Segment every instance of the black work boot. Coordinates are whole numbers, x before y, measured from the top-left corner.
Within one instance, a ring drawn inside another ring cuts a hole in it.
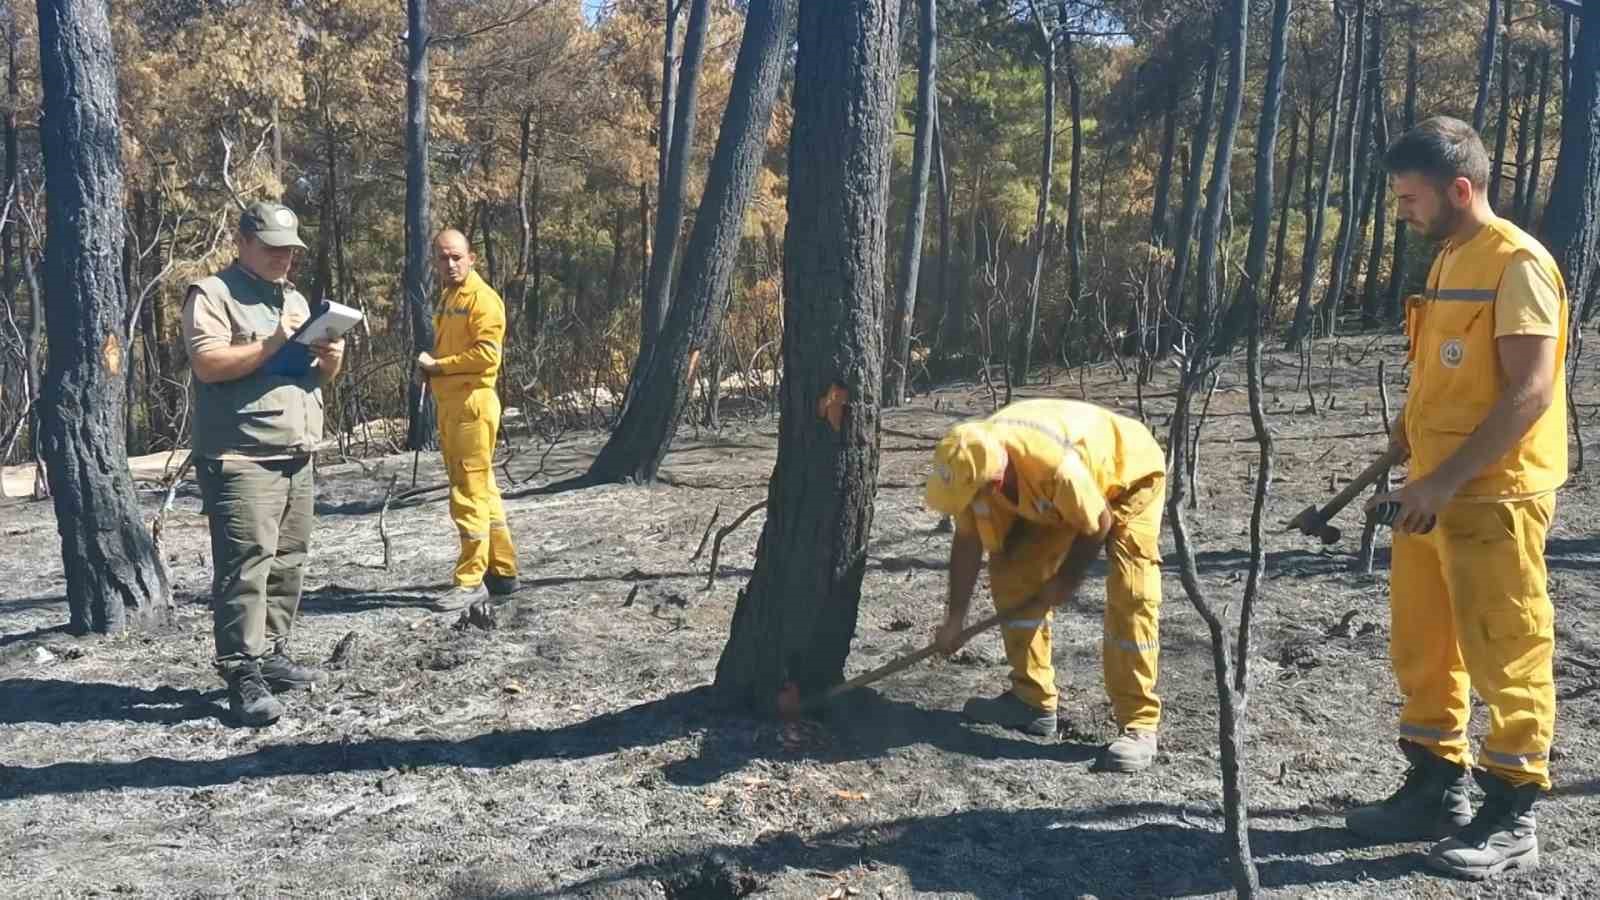
[[[971,697],[963,706],[963,714],[973,720],[1020,730],[1025,733],[1042,737],[1056,737],[1058,726],[1056,712],[1039,709],[1029,704],[1009,690],[994,698]]]
[[[248,660],[232,665],[227,671],[230,711],[238,722],[246,726],[259,727],[272,724],[283,714],[285,708],[273,695],[262,673],[259,660]]]
[[[484,576],[483,584],[490,594],[496,596],[505,596],[517,592],[520,588],[520,578],[516,575],[502,575],[489,573]]]
[[[1476,769],[1473,774],[1486,796],[1476,815],[1466,827],[1432,847],[1427,860],[1429,867],[1444,873],[1472,880],[1484,880],[1508,870],[1536,868],[1540,864],[1535,817],[1531,809],[1541,788],[1536,784],[1515,786],[1486,770]]]
[[[283,692],[308,687],[321,680],[323,674],[317,669],[299,664],[290,659],[284,651],[284,645],[280,643],[275,648],[273,653],[263,658],[260,662],[261,673],[272,692]]]
[[[1403,785],[1383,802],[1350,810],[1346,815],[1346,828],[1366,838],[1389,842],[1436,840],[1454,833],[1468,823],[1471,817],[1471,807],[1468,795],[1470,782],[1466,767],[1449,762],[1419,744],[1402,739],[1398,743],[1410,764]]]

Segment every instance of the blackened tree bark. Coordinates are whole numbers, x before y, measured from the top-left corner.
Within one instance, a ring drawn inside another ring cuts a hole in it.
[[[1600,0],[1584,0],[1584,12],[1579,18],[1569,88],[1564,99],[1561,121],[1561,142],[1550,195],[1542,220],[1542,241],[1562,267],[1575,322],[1588,319],[1590,289],[1600,221],[1600,117]]]
[[[840,681],[856,623],[877,479],[879,453],[880,315],[885,269],[885,228],[901,5],[895,0],[806,0],[800,5],[784,268],[785,285],[782,404],[778,456],[769,489],[767,514],[750,582],[738,599],[729,640],[718,663],[715,688],[721,695],[743,705],[772,710],[780,686],[792,680],[804,695]]]
[[[910,204],[900,256],[895,309],[891,321],[891,333],[882,400],[886,406],[899,406],[904,403],[910,368],[910,342],[917,297],[926,210],[926,198],[932,162],[934,105],[936,100],[937,39],[936,0],[919,0],[919,62]]]
[[[941,344],[946,354],[954,355],[960,352],[965,330],[966,305],[964,292],[957,291],[952,294],[949,290],[949,267],[953,249],[951,231],[950,189],[943,151],[942,133],[936,103],[933,110],[934,122],[933,145],[940,218],[940,244],[936,286],[938,305],[944,317]]]
[[[1386,318],[1390,321],[1396,321],[1401,317],[1408,244],[1408,230],[1405,223],[1397,218],[1395,225],[1394,245],[1385,311]],[[1403,117],[1403,131],[1408,131],[1415,124],[1416,112],[1418,69],[1418,47],[1416,39],[1416,20],[1418,13],[1414,7],[1407,13],[1407,62],[1405,95]]]
[[[659,183],[655,234],[642,306],[641,355],[655,342],[671,306],[673,276],[678,257],[679,239],[683,221],[689,156],[695,137],[699,85],[709,14],[709,0],[683,0],[690,3],[673,122],[670,135],[669,156],[664,179]],[[630,384],[629,397],[639,386]]]
[[[1354,102],[1346,123],[1346,153],[1341,163],[1343,192],[1340,225],[1331,262],[1329,289],[1320,308],[1330,334],[1335,329],[1348,283],[1353,252],[1360,239],[1360,209],[1367,194],[1367,167],[1372,107],[1367,69],[1371,60],[1366,47],[1369,38],[1368,19],[1368,0],[1357,0],[1356,33],[1355,84],[1352,91]]]
[[[1169,231],[1170,192],[1177,141],[1177,115],[1180,103],[1179,82],[1174,64],[1167,74],[1167,90],[1163,121],[1161,152],[1155,180],[1150,242],[1158,248],[1166,245]]]
[[[1063,33],[1063,47],[1068,87],[1071,122],[1071,162],[1068,195],[1067,240],[1069,304],[1074,310],[1081,297],[1081,276],[1084,239],[1084,226],[1082,212],[1082,159],[1083,137],[1081,102],[1081,86],[1070,33]],[[1062,3],[1062,16],[1065,21],[1066,8]]]
[[[124,244],[121,150],[115,60],[104,0],[37,0],[42,91],[41,145],[45,162],[48,243],[44,279],[50,301],[45,308],[50,347],[42,395],[43,450],[60,533],[72,630],[108,633],[171,622],[173,612],[171,592],[148,531],[144,528],[126,459],[124,386],[130,357],[123,333],[128,295],[118,267]]]
[[[9,197],[19,190],[17,109],[21,104],[16,62],[20,39],[15,12],[7,18],[7,102],[3,119],[4,123],[5,180],[4,184],[5,196]],[[17,273],[13,266],[13,248],[17,231],[15,217],[8,218],[0,235],[0,254],[3,258],[3,282],[0,287],[8,298],[14,296],[17,283]]]
[[[661,92],[658,112],[657,135],[658,167],[657,179],[658,191],[667,186],[678,86],[678,77],[681,61],[679,39],[679,24],[685,0],[665,0],[665,11]]]
[[[1269,315],[1276,310],[1281,288],[1290,213],[1299,159],[1299,130],[1301,115],[1297,112],[1294,117],[1290,135],[1290,154],[1286,169],[1274,251],[1272,272],[1268,289],[1265,295],[1265,314]]]
[[[1512,0],[1503,0],[1504,24],[1504,34],[1500,36],[1505,42],[1500,55],[1499,103],[1496,140],[1491,172],[1489,197],[1491,208],[1498,214],[1505,216],[1511,211],[1501,208],[1500,200],[1505,174],[1505,160],[1508,135],[1510,128],[1510,111],[1512,103],[1510,30],[1512,25]]]
[[[1159,348],[1162,353],[1176,346],[1183,322],[1184,290],[1187,281],[1189,250],[1200,213],[1200,195],[1202,175],[1213,123],[1222,33],[1221,19],[1219,15],[1214,26],[1212,45],[1207,59],[1199,119],[1194,129],[1188,159],[1188,173],[1185,178],[1183,204],[1173,245],[1173,268],[1169,277],[1166,312],[1159,330],[1161,337]]]
[[[678,295],[660,337],[638,357],[631,380],[635,394],[604,447],[579,483],[653,482],[674,437],[688,402],[701,356],[718,352],[711,340],[718,331],[735,268],[746,210],[764,157],[773,108],[782,77],[783,56],[793,34],[795,0],[751,0],[730,93],[701,204],[686,250]],[[808,290],[785,297],[809,296]]]
[[[1029,0],[1039,44],[1044,91],[1043,150],[1035,225],[1032,241],[1032,264],[1026,322],[1021,330],[1020,345],[1017,349],[1012,379],[1014,384],[1026,383],[1031,368],[1032,352],[1036,339],[1038,312],[1046,247],[1046,224],[1053,178],[1055,143],[1055,110],[1056,28],[1047,23],[1035,0]]]
[[[1521,225],[1525,224],[1524,211],[1526,207],[1527,179],[1529,168],[1528,154],[1533,123],[1533,113],[1536,100],[1537,80],[1534,76],[1534,59],[1530,56],[1523,64],[1523,95],[1517,130],[1514,171],[1514,200],[1506,215]]]
[[[406,183],[404,287],[412,336],[413,354],[433,350],[433,335],[430,264],[431,192],[427,117],[429,83],[428,54],[430,37],[427,20],[427,0],[407,0],[407,109],[405,129],[406,163]],[[413,378],[409,385],[407,450],[431,449],[437,446],[436,409],[432,395],[423,391],[421,379]]]
[[[1286,348],[1294,351],[1311,332],[1312,324],[1311,293],[1315,278],[1326,221],[1327,202],[1338,140],[1338,119],[1342,103],[1350,41],[1349,23],[1338,4],[1333,7],[1340,29],[1340,54],[1334,100],[1329,119],[1329,132],[1325,157],[1314,207],[1310,210],[1312,221],[1307,231],[1302,258],[1302,270],[1295,316],[1286,341]]]
[[[1540,67],[1538,97],[1532,123],[1533,139],[1532,155],[1520,222],[1524,228],[1531,226],[1537,206],[1542,174],[1542,165],[1544,149],[1544,136],[1551,70],[1550,52],[1547,47],[1540,54],[1539,63]]]
[[[1485,126],[1490,87],[1494,61],[1496,57],[1497,38],[1500,25],[1500,8],[1501,0],[1488,0],[1488,9],[1485,21],[1485,29],[1478,70],[1477,89],[1472,121],[1474,129],[1481,134]]]
[[[1374,222],[1361,305],[1364,326],[1374,327],[1380,319],[1379,298],[1379,272],[1386,243],[1388,218],[1387,191],[1388,181],[1381,165],[1375,164],[1373,168]],[[1389,139],[1386,112],[1379,107],[1376,122],[1376,141],[1379,148],[1386,147]],[[1381,103],[1381,89],[1374,93],[1374,100]]]

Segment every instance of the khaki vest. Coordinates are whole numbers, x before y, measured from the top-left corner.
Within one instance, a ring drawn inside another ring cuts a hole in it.
[[[195,378],[194,452],[204,459],[233,454],[256,456],[312,454],[323,438],[324,414],[319,370],[314,369],[299,377],[256,373],[228,382],[206,383]],[[237,262],[219,273],[189,285],[213,302],[224,304],[232,327],[232,345],[261,341],[275,332],[284,308],[310,314],[306,298],[293,288],[267,282],[250,275]]]
[[[1443,254],[1436,258],[1429,274],[1426,294],[1408,299],[1407,332],[1413,373],[1403,423],[1412,453],[1411,478],[1420,478],[1435,470],[1482,424],[1501,395],[1501,370],[1495,335],[1495,305],[1502,276],[1519,251],[1530,253],[1561,291],[1560,334],[1557,340],[1553,404],[1506,455],[1464,485],[1459,495],[1463,498],[1487,498],[1540,493],[1558,488],[1568,477],[1566,392],[1563,363],[1567,342],[1568,301],[1560,272],[1552,257],[1537,241],[1507,221],[1495,219],[1453,254],[1448,274],[1444,274]]]

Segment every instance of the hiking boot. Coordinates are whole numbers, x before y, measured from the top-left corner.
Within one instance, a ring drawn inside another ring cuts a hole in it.
[[[436,596],[431,606],[435,611],[444,612],[458,611],[478,602],[487,600],[490,596],[488,590],[481,584],[468,586],[458,585]]]
[[[1472,880],[1484,880],[1508,870],[1536,868],[1540,863],[1535,817],[1531,810],[1540,789],[1536,783],[1516,786],[1483,769],[1476,769],[1473,774],[1486,796],[1477,813],[1466,827],[1432,847],[1427,858],[1428,865],[1437,871]]]
[[[1102,753],[1097,766],[1098,771],[1125,773],[1137,772],[1149,768],[1154,762],[1157,750],[1157,735],[1155,730],[1130,728],[1124,728],[1122,735],[1107,746]]]
[[[1057,733],[1057,719],[1055,711],[1042,710],[1027,703],[1008,690],[994,698],[971,697],[963,706],[963,714],[971,720],[1016,729],[1028,734],[1043,737],[1055,737]]]
[[[512,594],[521,589],[520,581],[518,575],[501,575],[490,573],[485,575],[483,584],[490,594],[496,596],[504,596]]]
[[[296,663],[288,657],[280,645],[269,655],[261,659],[260,664],[261,675],[274,693],[290,691],[308,687],[321,680],[323,674],[316,669]]]
[[[285,708],[273,695],[262,673],[259,661],[249,660],[232,666],[227,675],[230,711],[239,723],[252,727],[260,727],[272,724],[283,714]]]
[[[1346,813],[1346,829],[1367,838],[1387,842],[1405,842],[1421,840],[1437,840],[1455,833],[1471,820],[1471,806],[1468,796],[1470,782],[1466,767],[1445,760],[1421,745],[1403,739],[1397,742],[1410,764],[1403,784],[1396,792],[1382,802],[1353,809]]]

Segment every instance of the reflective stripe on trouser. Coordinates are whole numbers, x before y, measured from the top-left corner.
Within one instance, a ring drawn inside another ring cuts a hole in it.
[[[462,394],[442,394],[437,398],[442,452],[450,483],[450,514],[460,536],[460,551],[453,578],[457,585],[474,586],[481,583],[486,573],[508,576],[517,575],[516,557],[492,465],[492,459],[501,412],[499,398],[493,389],[481,388]]]
[[[1467,766],[1473,762],[1467,739],[1471,690],[1475,690],[1489,709],[1489,733],[1478,762],[1513,785],[1533,783],[1549,788],[1547,754],[1552,740],[1555,710],[1553,678],[1554,612],[1548,595],[1544,545],[1554,507],[1554,496],[1498,503],[1453,502],[1443,512],[1435,529],[1427,535],[1394,534],[1391,597],[1391,657],[1403,700],[1399,736],[1429,747],[1445,759]]]
[[[269,655],[275,644],[288,639],[301,599],[304,567],[313,520],[314,468],[309,456],[294,459],[265,461],[208,459],[197,461],[196,471],[209,524],[213,563],[212,606],[216,660],[222,664]]]
[[[1103,630],[1103,671],[1106,690],[1120,727],[1157,730],[1162,706],[1156,690],[1160,644],[1159,615],[1162,600],[1159,539],[1165,484],[1163,474],[1138,485],[1110,505],[1115,525],[1107,546],[1106,603]]]

